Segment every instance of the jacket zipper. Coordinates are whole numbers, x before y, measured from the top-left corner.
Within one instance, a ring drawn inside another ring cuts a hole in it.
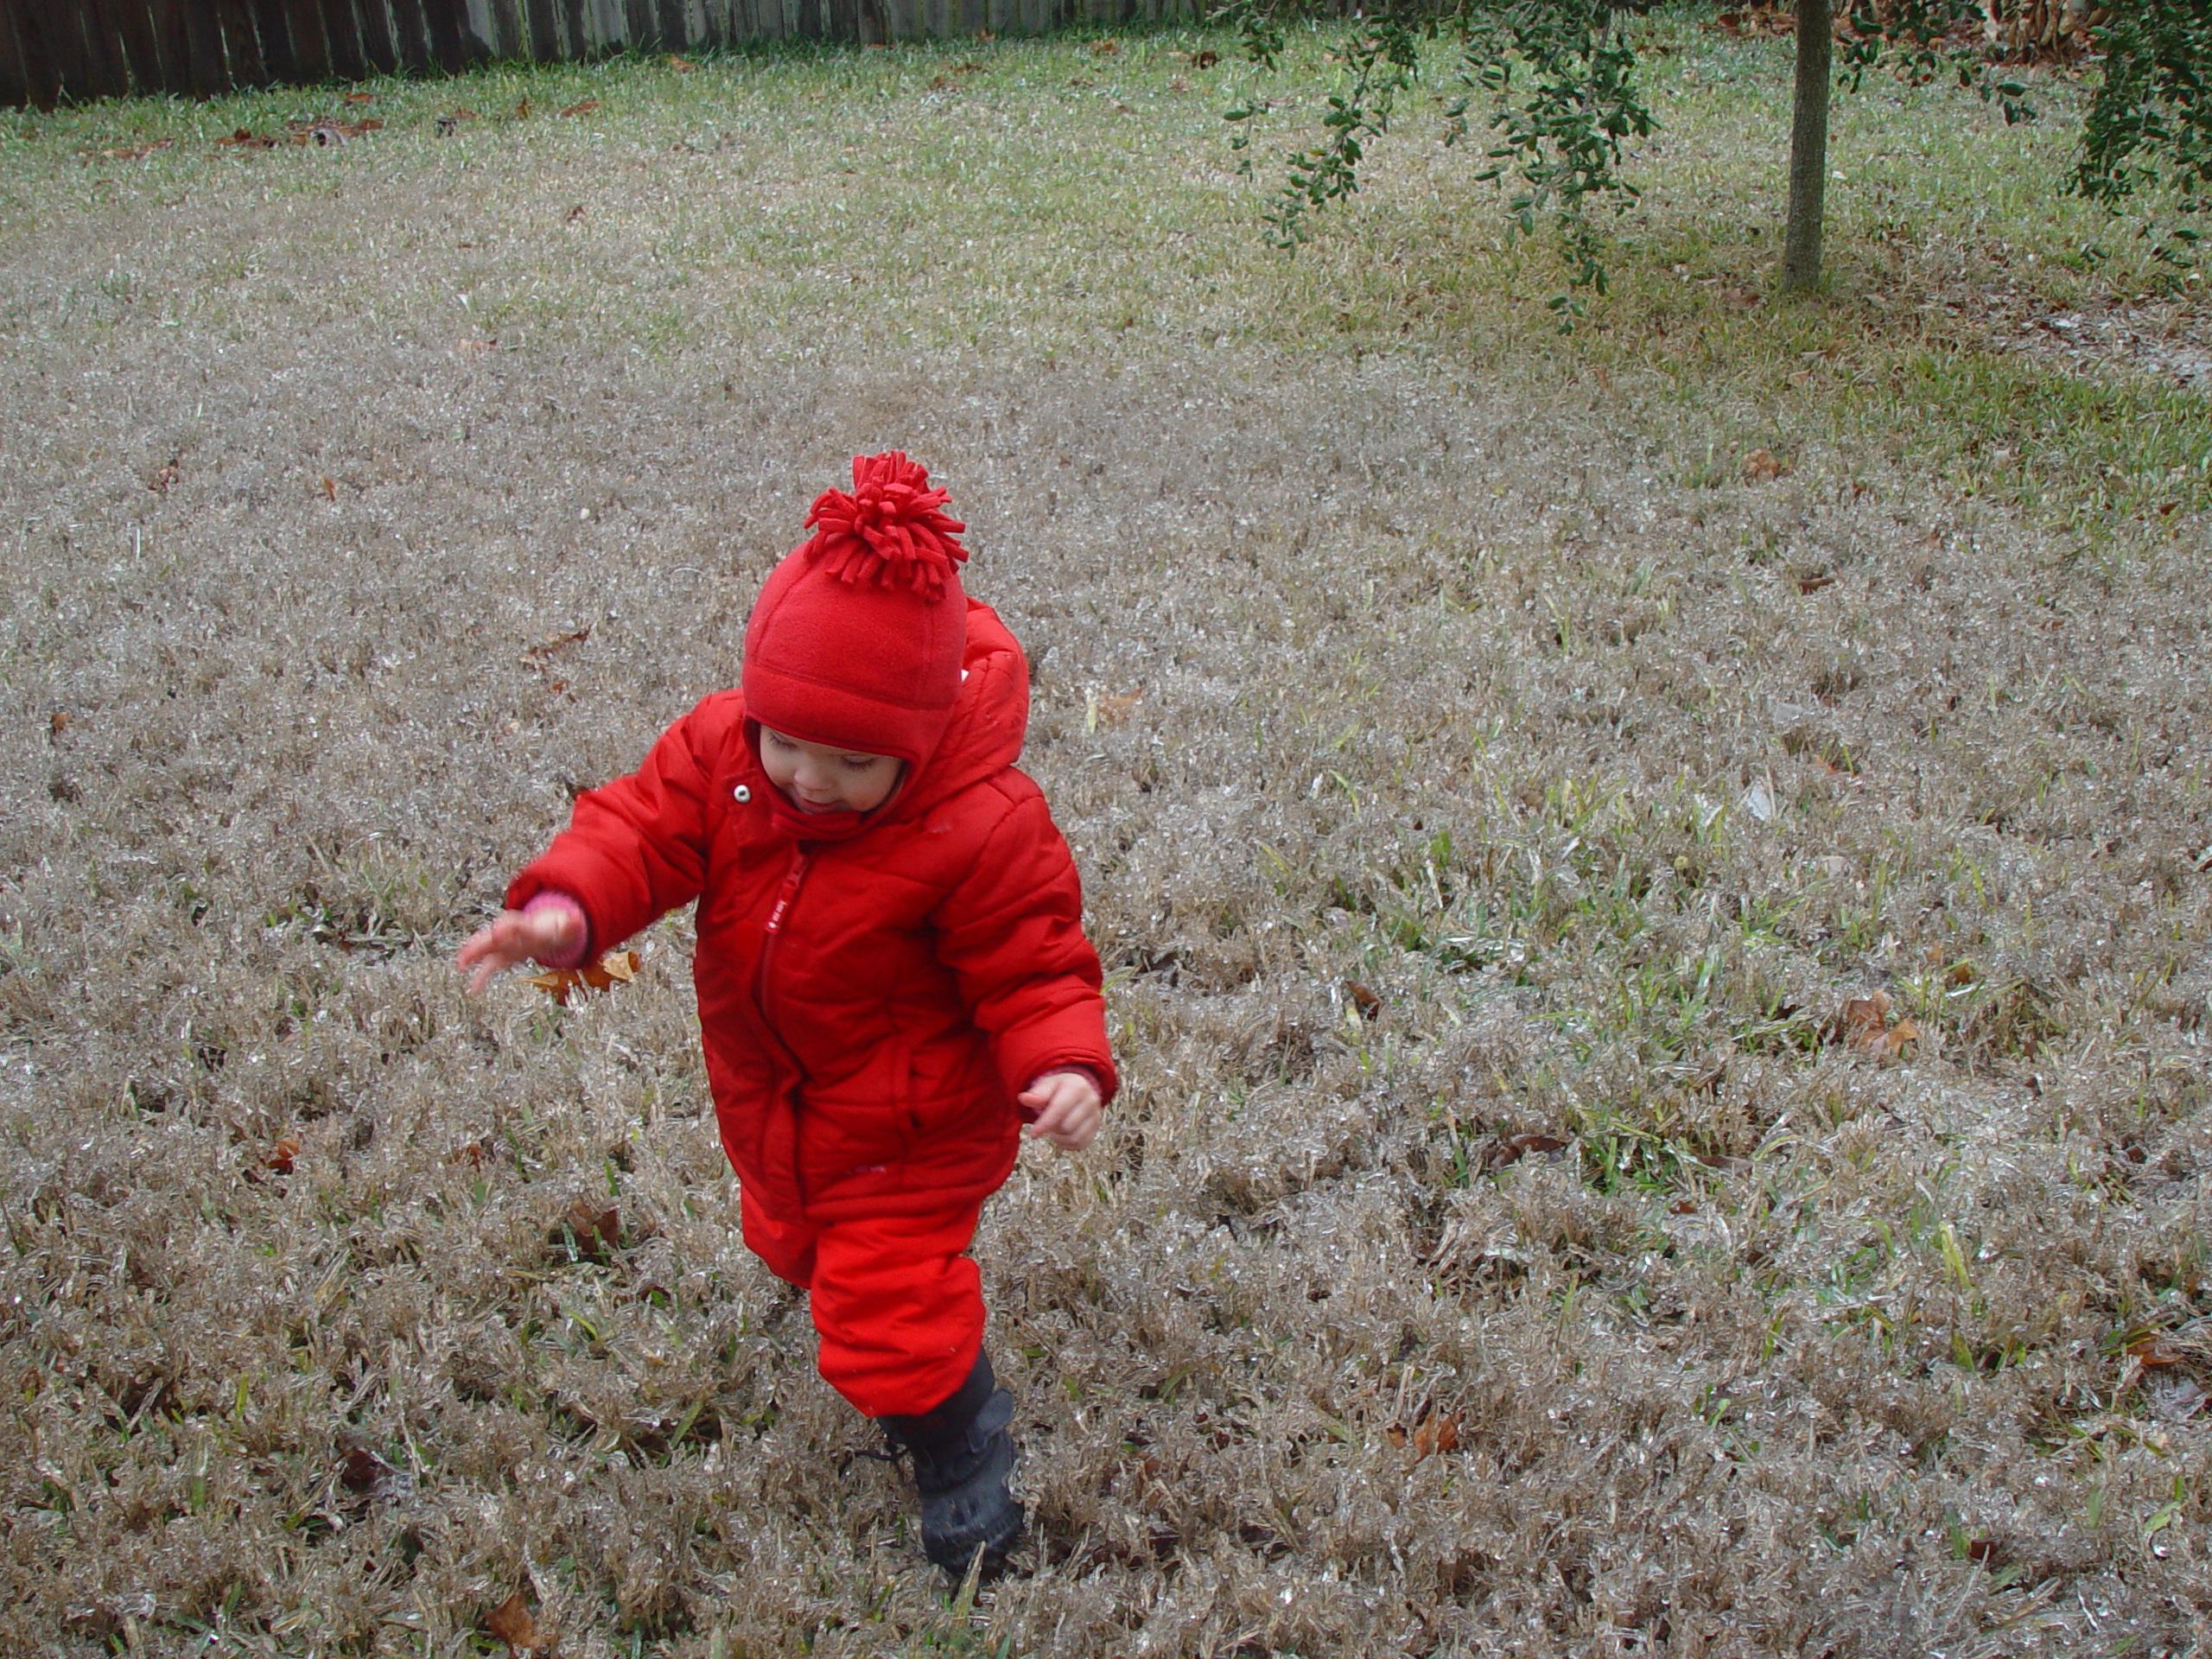
[[[772,1032],[775,1028],[771,996],[774,958],[785,923],[810,863],[810,855],[802,848],[794,848],[792,861],[766,920],[759,978],[758,1002],[763,1017]]]

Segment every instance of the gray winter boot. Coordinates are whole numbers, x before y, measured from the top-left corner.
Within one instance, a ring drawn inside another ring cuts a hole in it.
[[[998,1388],[987,1355],[980,1354],[969,1376],[950,1397],[929,1413],[909,1416],[887,1415],[879,1420],[893,1446],[911,1456],[921,1502],[923,1544],[927,1559],[957,1578],[964,1577],[981,1549],[982,1577],[995,1576],[1022,1537],[1024,1512],[1007,1488],[1015,1454],[1009,1427],[1013,1414],[1012,1395]]]

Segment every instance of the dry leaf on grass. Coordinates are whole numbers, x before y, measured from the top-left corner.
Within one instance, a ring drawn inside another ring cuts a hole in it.
[[[1745,10],[1722,12],[1714,18],[1712,27],[1735,38],[1755,38],[1785,35],[1794,32],[1796,26],[1796,12],[1769,6],[1758,6]]]
[[[1746,454],[1741,463],[1741,476],[1745,483],[1770,482],[1788,474],[1792,468],[1767,448],[1760,448]]]
[[[162,139],[137,145],[106,148],[97,150],[96,155],[102,159],[124,161],[137,160],[154,153],[171,148],[176,142],[173,139]]]
[[[526,659],[534,658],[542,663],[556,652],[588,639],[592,632],[591,626],[588,626],[570,632],[556,632],[550,634],[542,640],[526,648]]]
[[[1485,1169],[1497,1170],[1510,1165],[1531,1154],[1547,1154],[1564,1150],[1567,1142],[1557,1137],[1539,1133],[1516,1135],[1503,1141],[1491,1149],[1484,1160]]]
[[[390,1500],[411,1495],[415,1486],[412,1478],[388,1461],[364,1435],[352,1430],[340,1434],[338,1445],[340,1458],[337,1471],[338,1481],[349,1492],[364,1500]]]
[[[618,1245],[620,1227],[619,1209],[612,1206],[602,1208],[588,1198],[578,1196],[563,1217],[562,1231],[556,1242],[564,1243],[572,1237],[577,1256],[594,1262],[602,1262]]]
[[[486,1618],[486,1631],[506,1645],[509,1659],[555,1659],[556,1649],[555,1634],[539,1629],[523,1592],[518,1590]]]
[[[2183,1355],[2160,1334],[2140,1338],[2129,1344],[2126,1351],[2140,1366],[2146,1369],[2175,1365],[2183,1362]]]
[[[1141,691],[1121,695],[1101,695],[1093,690],[1086,690],[1086,732],[1095,732],[1101,724],[1116,725],[1124,721],[1142,698]]]
[[[526,983],[543,990],[565,1007],[571,994],[579,989],[599,990],[637,978],[640,962],[635,951],[625,950],[607,952],[595,963],[579,969],[555,969],[530,977]]]
[[[1384,1433],[1393,1447],[1402,1449],[1410,1445],[1415,1452],[1415,1460],[1454,1451],[1461,1446],[1461,1414],[1432,1412],[1423,1416],[1409,1433],[1402,1424],[1392,1423]]]
[[[1900,1058],[1906,1047],[1919,1043],[1921,1036],[1916,1022],[1907,1018],[1890,1023],[1891,999],[1878,989],[1869,997],[1847,1000],[1829,1028],[1830,1039],[1840,1041],[1853,1052],[1885,1060]]]

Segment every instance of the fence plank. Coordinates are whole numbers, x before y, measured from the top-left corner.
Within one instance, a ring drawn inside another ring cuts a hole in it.
[[[106,6],[130,80],[135,91],[156,92],[165,86],[146,0],[107,0]]]
[[[232,89],[270,84],[272,78],[261,52],[258,32],[248,0],[216,0],[215,13],[222,37],[228,82]]]
[[[461,22],[462,49],[468,62],[473,66],[497,57],[496,34],[491,13],[490,0],[465,0]]]
[[[323,0],[321,5],[333,75],[342,80],[358,81],[367,74],[367,61],[362,48],[359,22],[353,0]]]
[[[362,53],[372,72],[387,74],[396,73],[401,65],[394,47],[390,14],[385,0],[360,0],[358,8],[359,41]]]
[[[245,0],[267,84],[282,84],[296,79],[296,68],[291,51],[289,29],[283,10],[283,0]]]
[[[304,82],[321,81],[330,77],[331,67],[321,5],[315,0],[286,0],[285,11],[295,66],[295,78]]]
[[[543,63],[556,61],[568,54],[564,51],[553,0],[526,0],[524,21],[529,36],[528,54],[532,60]]]
[[[130,73],[122,42],[118,0],[89,0],[80,6],[86,79],[82,96],[102,97],[127,96],[131,89]]]
[[[30,84],[14,9],[0,11],[0,103],[11,107],[23,107],[32,104]]]
[[[50,90],[42,107],[52,108],[63,96],[80,96],[76,89],[83,85],[85,71],[81,22],[75,8],[25,7],[20,12],[27,55],[33,66],[34,86],[42,83]]]
[[[222,95],[234,84],[226,55],[220,22],[213,8],[204,4],[187,5],[185,18],[186,45],[192,95],[203,99]]]
[[[431,67],[435,59],[429,39],[428,25],[419,0],[390,0],[395,55],[403,69],[419,73]]]
[[[457,73],[466,67],[467,60],[462,44],[462,33],[458,5],[441,0],[428,0],[423,8],[431,60],[449,73]]]
[[[522,41],[522,18],[515,9],[515,0],[491,0],[491,25],[485,34],[485,44],[491,48],[491,55],[503,62],[513,62],[514,58],[530,58]]]

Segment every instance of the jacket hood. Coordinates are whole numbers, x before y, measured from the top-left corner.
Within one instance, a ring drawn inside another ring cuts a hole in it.
[[[822,814],[819,835],[798,839],[849,840],[883,823],[907,821],[925,815],[937,804],[1016,763],[1024,745],[1029,704],[1029,674],[1020,644],[990,607],[969,597],[959,689],[944,734],[926,760],[911,767],[889,801],[868,814]],[[747,715],[745,737],[755,765],[759,766],[759,721]],[[795,811],[779,816],[779,823],[795,824],[804,821]]]

